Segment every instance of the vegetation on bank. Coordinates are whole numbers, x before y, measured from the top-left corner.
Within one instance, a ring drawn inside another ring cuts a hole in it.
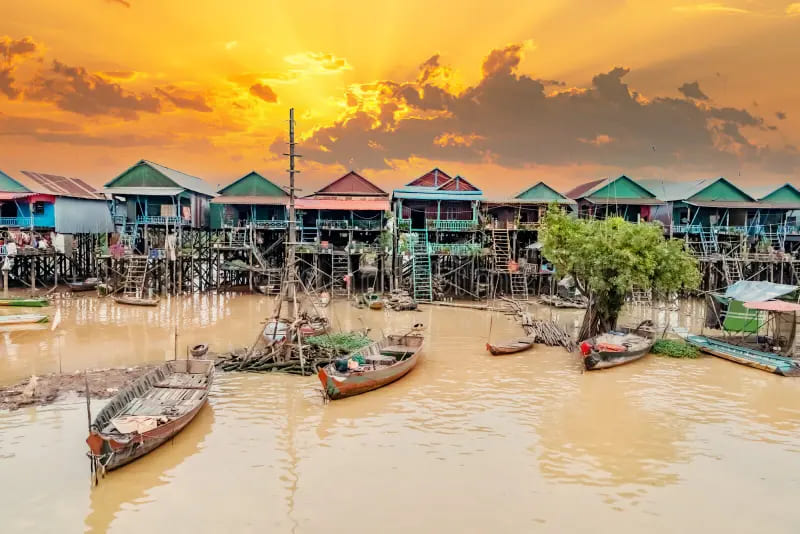
[[[578,288],[588,299],[589,303],[578,338],[585,339],[616,328],[619,314],[629,293],[635,289],[652,289],[654,294],[664,294],[698,288],[701,279],[696,259],[689,254],[683,241],[664,238],[662,226],[652,223],[631,223],[617,216],[602,220],[577,218],[556,207],[551,207],[546,214],[540,238],[543,244],[543,256],[553,263],[559,276],[572,275]]]

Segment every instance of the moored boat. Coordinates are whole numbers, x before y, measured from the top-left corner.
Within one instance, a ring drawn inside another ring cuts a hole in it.
[[[779,375],[796,377],[800,376],[800,362],[790,357],[724,342],[710,337],[695,335],[689,335],[684,338],[688,343],[706,353],[744,365]]]
[[[44,307],[50,305],[50,300],[44,297],[32,297],[28,298],[22,297],[13,297],[11,298],[0,298],[0,306],[29,307]]]
[[[20,314],[18,315],[0,315],[0,326],[26,324],[45,323],[49,321],[49,317],[47,315],[39,314]]]
[[[207,400],[209,391],[213,381],[214,365],[211,360],[174,360],[165,363],[135,381],[116,395],[97,415],[91,425],[87,443],[90,449],[90,455],[104,470],[112,470],[128,463],[150,452],[180,432],[195,416]]]
[[[516,353],[530,349],[535,342],[535,337],[521,337],[515,339],[507,340],[497,344],[487,343],[486,346],[487,350],[493,355],[499,355]]]
[[[209,345],[205,343],[201,343],[194,346],[190,348],[190,353],[193,358],[201,358],[207,353],[209,349]]]
[[[635,328],[627,327],[619,327],[614,331],[602,334],[581,342],[580,347],[584,357],[584,363],[586,370],[598,370],[617,366],[637,360],[649,353],[655,341],[655,333],[642,328],[651,321],[645,321]]]
[[[95,278],[88,278],[83,281],[68,282],[67,285],[72,292],[81,292],[90,291],[96,289],[99,283],[99,279]]]
[[[132,305],[141,306],[157,306],[161,298],[157,297],[148,298],[142,297],[114,296],[113,299],[116,302],[120,304]]]
[[[418,363],[424,338],[421,334],[413,333],[405,335],[389,335],[351,354],[346,358],[336,360],[318,369],[318,375],[328,399],[336,400],[368,392],[394,382],[409,373]]]

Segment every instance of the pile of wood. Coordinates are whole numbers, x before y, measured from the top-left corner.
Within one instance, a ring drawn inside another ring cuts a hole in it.
[[[552,321],[533,319],[529,314],[525,313],[522,317],[522,324],[527,336],[535,338],[535,343],[539,343],[551,346],[563,346],[569,353],[576,349],[576,345],[572,338],[563,328]]]
[[[401,311],[417,309],[417,303],[410,295],[408,291],[400,289],[391,292],[390,296],[386,303],[392,309],[396,311]]]
[[[273,372],[279,372],[307,376],[316,374],[318,366],[328,364],[335,355],[331,350],[307,346],[303,346],[303,359],[301,363],[299,347],[294,344],[282,344],[269,350],[262,350],[250,351],[243,349],[224,354],[218,355],[216,361],[216,366],[224,371]]]

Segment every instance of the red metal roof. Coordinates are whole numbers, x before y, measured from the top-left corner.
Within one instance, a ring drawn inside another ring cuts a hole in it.
[[[0,191],[0,200],[11,200],[23,198],[27,197],[34,194],[29,192],[4,192]]]
[[[342,195],[365,196],[387,196],[389,194],[356,172],[351,170],[351,171],[317,191],[314,195]]]
[[[596,180],[584,183],[577,186],[568,192],[563,195],[574,200],[580,198],[585,193],[591,189],[598,185],[605,180],[604,178],[602,179]]]
[[[362,210],[387,211],[391,208],[387,198],[373,198],[338,196],[340,197],[309,197],[296,199],[295,204],[296,208],[306,210],[312,209],[335,210]]]
[[[408,186],[435,187],[439,187],[453,179],[449,175],[437,168],[436,168],[426,173],[408,184]]]
[[[232,195],[228,196],[219,196],[212,199],[210,203],[217,204],[229,204],[252,205],[288,205],[289,201],[289,197],[265,196],[235,196]]]
[[[439,187],[440,190],[457,191],[479,191],[479,189],[460,176],[456,176],[455,178],[444,184]]]
[[[63,196],[88,199],[101,200],[106,199],[103,195],[97,192],[95,187],[88,184],[81,179],[28,171],[21,171],[26,179],[23,179],[23,185],[29,189],[36,192],[56,196]]]
[[[778,312],[795,312],[800,311],[800,304],[778,300],[771,300],[773,301],[759,302],[748,302],[744,303],[744,307],[750,309]]]

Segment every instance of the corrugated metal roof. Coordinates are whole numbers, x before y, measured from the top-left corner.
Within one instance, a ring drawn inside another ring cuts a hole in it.
[[[415,187],[436,188],[450,181],[453,178],[439,168],[435,168],[410,182],[407,186]]]
[[[13,200],[23,198],[30,196],[35,193],[29,192],[6,192],[0,191],[0,200]]]
[[[767,208],[767,209],[776,207],[773,203],[753,201],[752,202],[734,201],[686,201],[687,204],[698,207],[714,207],[724,209],[752,209]]]
[[[55,221],[55,230],[60,233],[72,234],[95,233],[106,233],[113,232],[115,228],[107,203],[103,200],[63,197],[56,198],[54,211]]]
[[[289,201],[289,197],[267,196],[240,196],[222,195],[211,200],[211,203],[216,204],[227,204],[250,205],[288,205]]]
[[[588,182],[581,184],[563,194],[566,195],[565,196],[572,199],[576,199],[581,198],[587,195],[589,191],[594,190],[598,186],[607,181],[604,177],[603,179],[596,180]]]
[[[21,171],[21,176],[17,181],[31,191],[38,193],[56,196],[100,200],[105,199],[95,188],[79,178],[73,178],[50,174],[27,171]]]
[[[700,193],[721,180],[728,183],[735,188],[738,189],[747,196],[753,196],[722,177],[716,178],[707,178],[689,181],[671,181],[656,179],[648,179],[636,180],[639,184],[653,192],[659,199],[669,202],[687,200]]]
[[[348,173],[325,186],[316,192],[315,195],[341,195],[364,196],[388,196],[388,193],[373,183],[356,172],[351,170]]]
[[[164,166],[147,160],[141,160],[146,164],[157,170],[182,187],[188,190],[213,197],[216,193],[214,189],[209,183],[202,179]]]
[[[774,301],[758,302],[746,302],[743,304],[745,308],[752,309],[776,312],[795,312],[800,311],[800,304],[785,301],[773,300]]]
[[[482,199],[483,195],[481,191],[445,191],[423,187],[407,187],[394,190],[393,197],[403,199],[434,200],[465,200],[465,201]]]
[[[0,170],[0,191],[17,193],[22,192],[29,192],[26,187],[16,180],[7,174]]]
[[[240,196],[256,196],[279,197],[288,197],[286,191],[279,185],[269,180],[255,171],[252,171],[218,190],[219,195]]]
[[[724,296],[730,298],[744,302],[762,302],[774,299],[793,292],[798,289],[797,286],[780,284],[764,281],[738,281],[726,289]]]
[[[295,208],[304,210],[313,209],[338,210],[365,210],[386,211],[390,209],[389,199],[383,198],[346,197],[322,198],[307,198],[300,198],[295,200]]]
[[[128,195],[153,196],[174,196],[179,194],[185,190],[182,188],[156,187],[107,187],[102,190],[105,193],[115,194],[123,196]]]
[[[481,204],[500,205],[507,205],[511,206],[518,205],[548,205],[554,203],[564,205],[574,205],[577,203],[573,200],[568,198],[550,199],[535,199],[505,198],[485,198],[481,200]]]
[[[656,198],[625,198],[609,197],[607,198],[583,198],[588,202],[595,205],[610,205],[614,204],[619,205],[637,205],[652,206],[665,204],[664,202]]]

